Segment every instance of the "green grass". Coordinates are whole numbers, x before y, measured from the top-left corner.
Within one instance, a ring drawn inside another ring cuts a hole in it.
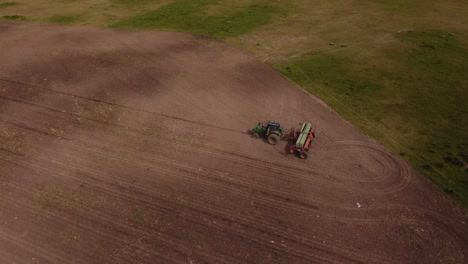
[[[48,19],[48,22],[52,23],[61,24],[71,24],[81,20],[79,16],[72,16],[58,15],[54,15]]]
[[[2,16],[2,18],[6,20],[17,21],[25,21],[27,20],[25,16],[17,15],[5,15],[7,16]]]
[[[16,2],[0,2],[0,9],[3,8],[5,8],[17,5],[19,4]]]
[[[153,0],[113,0],[110,2],[117,4],[127,5],[129,6],[136,5],[140,5],[152,2]]]
[[[418,30],[402,32],[394,35],[402,44],[384,49],[380,55],[388,62],[399,67],[371,67],[354,58],[351,51],[344,49],[339,52],[323,54],[309,54],[286,63],[276,64],[278,70],[327,102],[342,115],[367,133],[383,142],[390,149],[411,161],[416,168],[440,185],[449,193],[468,205],[468,188],[466,164],[468,164],[468,118],[468,109],[465,105],[468,101],[468,77],[464,73],[468,72],[468,49],[454,34],[441,30]]]
[[[404,110],[408,115],[418,119],[423,126],[418,129],[419,137],[415,138],[414,146],[425,162],[423,168],[429,176],[451,194],[455,195],[468,205],[468,186],[466,182],[467,171],[464,167],[468,162],[466,155],[468,151],[468,138],[467,134],[468,128],[468,109],[465,105],[468,101],[468,76],[462,73],[468,72],[468,50],[452,33],[439,30],[427,30],[423,31],[408,31],[396,35],[401,41],[411,44],[411,48],[401,56],[400,61],[415,72],[404,79],[408,88],[408,103],[404,105]]]
[[[136,221],[141,222],[145,222],[146,218],[144,213],[141,211],[137,212],[135,215],[134,213],[133,219]]]
[[[202,0],[198,1],[178,1],[162,7],[157,10],[133,17],[114,24],[113,27],[122,28],[162,29],[168,29],[204,35],[219,38],[224,38],[237,36],[245,33],[259,26],[266,24],[271,21],[273,15],[280,14],[286,15],[286,9],[278,5],[268,4],[251,4],[241,8],[230,14],[216,16],[207,14],[206,11],[211,5],[217,5],[218,1],[210,0]]]
[[[371,0],[370,3],[373,4],[384,11],[399,13],[404,12],[414,12],[414,8],[416,8],[420,3],[417,1],[405,1],[385,0]]]
[[[54,189],[37,193],[44,204],[53,207],[59,208],[65,210],[78,210],[89,211],[92,207],[97,205],[100,201],[92,199],[90,193],[78,190],[69,190]]]

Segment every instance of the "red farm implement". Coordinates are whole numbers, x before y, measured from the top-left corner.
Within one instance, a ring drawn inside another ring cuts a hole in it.
[[[291,139],[290,146],[290,154],[296,153],[301,159],[305,159],[308,157],[308,153],[312,141],[315,136],[316,126],[309,123],[303,123],[300,130],[295,130],[293,127],[291,130],[290,141]]]

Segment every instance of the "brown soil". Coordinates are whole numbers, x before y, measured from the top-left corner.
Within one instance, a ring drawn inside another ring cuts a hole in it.
[[[201,37],[173,33],[117,31],[79,27],[0,23],[0,263],[362,263],[466,263],[468,251],[467,215],[443,192],[414,171],[404,162],[364,136],[327,107],[302,91],[295,85],[251,56],[222,43]],[[299,122],[308,121],[318,125],[318,133],[308,160],[286,154],[286,140],[275,146],[251,138],[246,132],[258,122],[269,119],[280,121],[286,128],[297,127]]]

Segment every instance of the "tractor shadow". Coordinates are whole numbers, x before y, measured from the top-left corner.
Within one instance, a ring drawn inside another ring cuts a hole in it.
[[[282,155],[286,157],[292,155],[290,152],[290,150],[291,144],[292,144],[289,136],[283,136],[285,137],[281,138],[281,141],[286,141],[286,143],[284,147],[284,152],[283,150]]]
[[[247,134],[253,139],[260,140],[265,143],[269,144],[268,141],[267,137],[262,137],[256,138],[255,139],[253,130],[247,130]]]
[[[293,126],[289,131],[289,133],[286,133],[281,139],[281,141],[286,141],[286,143],[284,147],[284,152],[281,154],[286,157],[289,156],[294,156],[298,158],[300,158],[299,154],[296,151],[293,153],[290,152],[291,148],[295,142],[295,134],[296,130]]]
[[[276,147],[275,149],[277,152],[286,157],[291,155],[298,156],[295,154],[291,154],[290,152],[290,148],[292,143],[291,140],[292,136],[289,134],[287,134],[282,137],[281,137],[277,145],[284,144],[281,142],[286,142],[283,149],[285,151],[279,151]],[[265,137],[261,138],[257,138],[257,140],[261,140],[262,142],[270,145],[267,138]],[[246,131],[246,134],[250,136],[253,140],[253,134],[254,134],[253,130],[250,130],[250,129]],[[274,146],[276,145],[271,145]]]
[[[291,147],[293,144],[294,135],[290,132],[290,133],[284,135],[281,139],[281,141],[286,141],[286,143],[284,147],[284,152],[282,153],[284,157],[290,156],[292,155],[297,156],[296,153],[292,154],[290,152]],[[293,127],[292,129],[294,129]]]

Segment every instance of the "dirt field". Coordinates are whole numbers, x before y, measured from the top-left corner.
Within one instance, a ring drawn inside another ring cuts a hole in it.
[[[466,263],[468,259],[468,218],[465,210],[459,208],[438,188],[348,124],[332,111],[271,69],[250,56],[225,44],[201,37],[170,33],[113,31],[100,29],[7,23],[1,22],[0,30],[0,263]],[[285,154],[286,140],[275,146],[251,138],[246,132],[257,122],[270,119],[281,121],[286,128],[297,127],[300,121],[317,123],[318,131],[309,159],[303,160]]]

